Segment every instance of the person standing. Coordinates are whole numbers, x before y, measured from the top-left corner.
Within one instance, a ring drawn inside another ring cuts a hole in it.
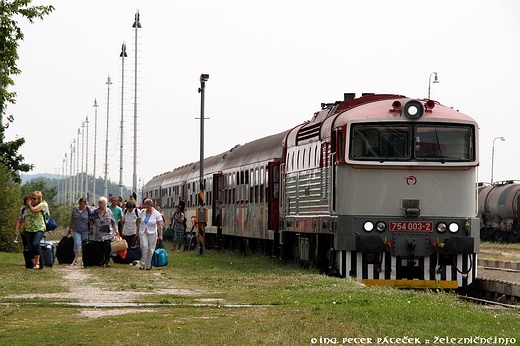
[[[14,232],[15,240],[16,238],[17,240],[19,235],[22,239],[22,243],[25,249],[27,246],[26,237],[24,233],[25,227],[25,218],[27,211],[27,206],[26,208],[27,203],[31,201],[31,195],[26,195],[23,199],[23,205],[24,205],[19,211],[15,228],[15,234]]]
[[[111,196],[110,199],[110,205],[107,207],[111,210],[118,227],[119,230],[123,229],[122,228],[123,211],[119,204],[119,200],[117,197]]]
[[[181,246],[184,242],[184,235],[185,231],[184,222],[185,217],[180,204],[175,206],[175,211],[172,215],[171,220],[171,226],[173,226],[173,246],[172,251],[178,250],[179,252]]]
[[[139,235],[141,251],[140,265],[139,269],[143,270],[144,269],[149,270],[153,267],[151,264],[156,245],[158,239],[162,241],[162,219],[161,214],[154,208],[152,199],[146,199],[143,203],[144,208],[141,212],[140,217]]]
[[[74,248],[75,258],[72,265],[81,264],[82,250],[82,245],[83,241],[88,240],[89,231],[90,227],[90,220],[91,212],[87,204],[86,199],[82,197],[78,201],[78,205],[72,208],[70,221],[68,231],[68,235],[72,235],[74,242]]]
[[[31,194],[30,201],[26,201],[26,205],[25,228],[25,232],[27,239],[28,251],[34,256],[33,263],[33,269],[40,269],[40,242],[42,239],[46,228],[44,214],[48,214],[48,210],[44,207],[46,205],[43,201],[42,193],[40,191],[36,191]]]
[[[111,267],[110,266],[111,242],[118,234],[117,224],[111,211],[107,206],[107,198],[103,196],[98,199],[98,208],[92,212],[91,233],[95,242],[98,242],[98,252],[100,255],[99,266]]]
[[[163,212],[162,211],[160,206],[156,205],[155,208],[161,215],[162,219],[162,224],[164,229],[166,225],[166,220]]]
[[[139,212],[134,202],[129,200],[126,204],[126,208],[123,214],[123,226],[121,234],[123,239],[125,239],[129,248],[135,245],[137,235],[137,231],[139,226],[140,220]]]

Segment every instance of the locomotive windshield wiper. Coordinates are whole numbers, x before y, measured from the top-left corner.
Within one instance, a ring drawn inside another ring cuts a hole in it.
[[[437,129],[435,129],[435,134],[437,147],[440,154],[441,159],[441,163],[445,163],[444,157],[442,151],[439,140]]]

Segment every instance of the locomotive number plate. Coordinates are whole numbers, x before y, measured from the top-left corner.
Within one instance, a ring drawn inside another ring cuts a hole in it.
[[[390,231],[415,232],[432,232],[433,230],[433,223],[431,222],[418,221],[416,222],[390,222]]]

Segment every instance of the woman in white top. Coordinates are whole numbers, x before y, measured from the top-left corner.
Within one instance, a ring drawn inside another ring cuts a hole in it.
[[[162,239],[162,215],[154,208],[152,199],[146,199],[143,204],[144,208],[141,212],[140,217],[139,235],[141,252],[140,269],[150,270],[153,266],[151,264],[157,241]]]
[[[137,232],[140,220],[139,216],[139,212],[135,205],[134,201],[128,201],[125,209],[123,214],[123,218],[122,238],[126,240],[129,247],[134,246],[136,240]]]

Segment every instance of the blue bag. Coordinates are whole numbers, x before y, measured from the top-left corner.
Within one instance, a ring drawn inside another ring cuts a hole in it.
[[[157,267],[167,266],[168,264],[168,255],[167,251],[162,243],[160,240],[158,248],[155,249],[152,259],[152,266]]]
[[[57,224],[55,220],[51,218],[48,214],[43,211],[42,212],[46,227],[46,231],[51,231],[57,228]]]
[[[46,231],[51,231],[57,228],[57,224],[55,220],[50,217],[48,217],[46,221]]]

